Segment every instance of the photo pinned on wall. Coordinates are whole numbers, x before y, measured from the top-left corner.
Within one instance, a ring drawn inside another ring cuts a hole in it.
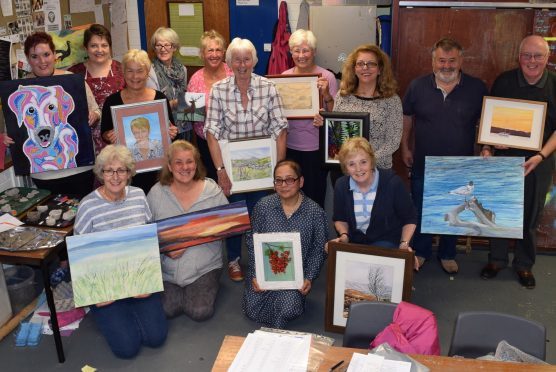
[[[523,239],[524,182],[523,157],[456,157],[426,156],[425,167],[421,233]]]
[[[7,133],[15,142],[10,148],[16,175],[23,175],[90,165],[94,164],[94,154],[90,128],[88,124],[88,110],[83,76],[74,74],[6,81],[0,82],[0,101],[7,103],[2,107],[6,125]]]
[[[357,137],[363,137],[368,139],[369,135],[370,122],[369,113],[347,112],[321,112],[324,122],[320,130],[320,145],[321,157],[324,167],[332,168],[336,168],[340,167],[339,154],[342,144],[350,138]]]
[[[156,224],[150,224],[126,228],[67,237],[66,241],[71,274],[75,307],[79,307],[141,295],[163,291],[162,278]]]
[[[333,242],[329,242],[328,248],[329,252],[328,260],[326,305],[325,318],[325,331],[343,333],[349,314],[349,308],[352,303],[363,301],[376,301],[394,303],[410,300],[413,274],[414,253],[398,249],[389,249],[374,247],[368,245]]]
[[[224,165],[228,176],[232,184],[231,192],[234,193],[270,189],[274,188],[273,179],[273,170],[277,162],[276,141],[270,137],[257,137],[253,138],[230,141],[219,141]]]
[[[289,119],[312,119],[319,111],[322,106],[322,100],[318,89],[317,82],[321,74],[287,74],[285,75],[266,75],[268,79],[274,82],[277,90],[282,99],[284,115]]]
[[[536,151],[540,151],[542,147],[543,136],[547,106],[546,102],[513,99],[485,96],[483,100],[483,104],[479,130],[478,143],[482,144],[497,145]]]
[[[300,235],[299,231],[292,233],[273,233],[253,234],[253,242],[255,257],[256,280],[260,288],[264,290],[278,290],[291,289],[295,290],[300,289],[303,285],[304,279]]]
[[[83,48],[83,43],[85,28],[81,28],[77,30],[65,29],[60,31],[48,32],[52,37],[54,43],[57,60],[56,61],[56,68],[63,69],[74,65],[86,61],[87,57],[87,52],[85,48]],[[64,15],[64,23],[66,19]],[[71,23],[71,15],[69,20]]]
[[[157,221],[157,227],[160,251],[170,257],[175,257],[181,255],[183,250],[190,247],[241,234],[251,229],[250,220],[245,200],[233,203],[201,210]]]
[[[178,110],[177,119],[178,121],[195,122],[204,122],[206,114],[205,99],[205,93],[200,93],[186,92],[183,94],[178,94]]]
[[[163,99],[140,103],[126,104],[112,107],[111,111],[117,143],[124,145],[130,150],[136,163],[136,168],[137,172],[144,172],[159,169],[165,164],[165,159],[164,155],[170,144],[170,139],[168,133],[168,125],[169,121],[168,116],[167,101]]]

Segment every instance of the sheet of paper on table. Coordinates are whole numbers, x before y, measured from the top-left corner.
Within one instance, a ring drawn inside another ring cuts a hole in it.
[[[6,213],[1,216],[0,217],[0,232],[1,232],[13,229],[14,227],[19,226],[23,224],[23,222],[22,222],[8,213]]]
[[[311,335],[293,335],[270,333],[259,331],[253,333],[249,333],[228,371],[230,372],[251,371],[259,371],[272,372],[277,371],[305,372],[307,368],[311,339]]]
[[[371,354],[367,354],[354,353],[348,367],[347,372],[410,372],[411,368],[411,363],[402,361],[398,361],[388,360],[381,356]]]

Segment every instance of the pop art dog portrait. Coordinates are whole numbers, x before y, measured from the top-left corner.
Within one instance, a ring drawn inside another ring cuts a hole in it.
[[[91,132],[87,122],[88,111],[83,77],[78,75],[57,75],[57,76],[18,80],[0,83],[0,94],[8,134],[14,140],[14,144],[10,146],[16,174],[28,174],[72,168],[93,164],[94,160]]]

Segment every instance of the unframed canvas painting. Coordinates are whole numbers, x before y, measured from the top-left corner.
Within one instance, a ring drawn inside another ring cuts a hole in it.
[[[75,306],[78,307],[163,291],[157,232],[156,224],[149,224],[124,229],[114,230],[67,237],[66,241],[71,272]]]
[[[524,182],[523,157],[426,157],[421,233],[510,238],[521,239],[523,228],[523,204]]]
[[[0,82],[0,101],[7,103],[2,106],[7,129],[7,133],[15,142],[10,148],[16,175],[22,175],[89,165],[94,164],[94,154],[90,128],[88,124],[88,110],[83,76],[74,74],[16,80]]]

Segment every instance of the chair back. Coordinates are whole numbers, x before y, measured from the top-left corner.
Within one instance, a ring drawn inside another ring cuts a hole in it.
[[[513,315],[495,312],[463,312],[458,314],[448,356],[457,355],[470,358],[476,358],[495,351],[499,342],[504,340],[526,353],[545,361],[546,349],[546,329],[544,325],[535,321]]]
[[[393,303],[377,302],[370,302],[364,301],[351,304],[343,339],[343,346],[346,347],[368,349],[371,341],[387,326],[392,322],[394,312],[398,304]]]

